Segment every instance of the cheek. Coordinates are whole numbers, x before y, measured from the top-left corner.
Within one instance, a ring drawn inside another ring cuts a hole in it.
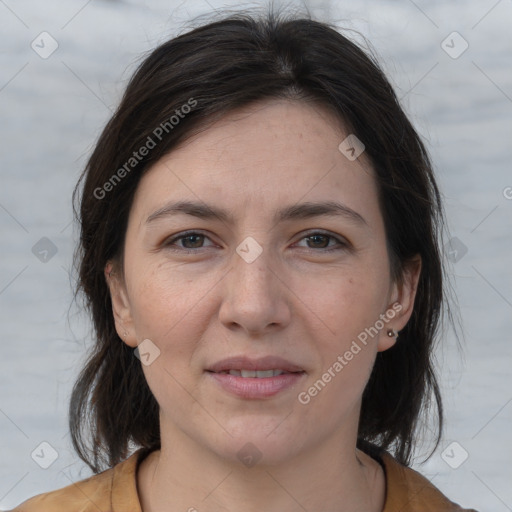
[[[171,403],[173,408],[184,406],[183,415],[187,414],[186,406],[192,406],[190,396],[185,390],[194,390],[196,376],[191,370],[191,362],[204,328],[201,318],[207,315],[205,308],[208,301],[200,300],[211,286],[209,278],[194,280],[189,277],[180,277],[180,271],[159,265],[152,268],[133,267],[130,295],[132,299],[131,304],[133,321],[138,342],[147,339],[151,340],[159,350],[159,355],[150,365],[142,367],[147,383],[159,404]]]
[[[159,363],[165,362],[165,367],[180,376],[180,380],[192,380],[191,361],[209,323],[215,313],[210,296],[219,278],[214,272],[198,274],[191,278],[191,272],[183,273],[178,265],[170,265],[166,262],[155,264],[152,268],[146,261],[146,265],[133,265],[131,269],[131,279],[129,293],[132,299],[130,304],[136,336],[139,343],[146,338],[150,340],[159,348],[161,358]]]
[[[376,277],[375,272],[351,270],[350,275],[339,275],[325,282],[324,292],[309,296],[321,320],[322,329],[312,328],[314,350],[319,356],[320,363],[317,372],[311,375],[304,387],[298,390],[297,397],[299,403],[306,408],[304,414],[325,418],[326,423],[333,425],[337,424],[358,405],[373,368],[377,349],[377,336],[368,336],[368,329],[374,326],[383,310],[386,287]]]
[[[364,266],[349,266],[332,271],[323,277],[318,275],[309,278],[299,277],[296,282],[297,295],[310,310],[309,316],[317,316],[320,332],[326,334],[326,338],[343,344],[356,337],[364,329],[373,325],[387,306],[389,280],[385,270],[375,265]]]
[[[132,299],[131,304],[132,316],[134,320],[135,327],[139,336],[154,338],[159,340],[165,327],[169,328],[172,324],[172,318],[179,315],[183,307],[183,303],[176,300],[180,295],[180,286],[169,286],[169,283],[155,272],[147,271],[138,272],[130,292]]]
[[[318,372],[311,376],[306,389],[299,390],[306,393],[304,400],[314,400],[317,408],[338,410],[341,415],[348,409],[344,407],[338,408],[336,404],[348,405],[357,403],[370,376],[376,356],[378,335],[372,330],[387,306],[387,296],[389,281],[386,268],[375,263],[359,267],[353,266],[330,273],[329,279],[316,279],[316,288],[312,288],[313,280],[302,281],[303,285],[301,291],[305,303],[312,304],[311,310],[317,315],[308,314],[310,318],[315,317],[314,324],[310,326],[314,351],[319,355],[320,363]]]
[[[152,334],[160,337],[163,333],[162,329],[171,329],[174,325],[183,320],[188,312],[192,312],[204,294],[203,289],[207,284],[208,279],[195,280],[190,277],[190,273],[185,276],[178,267],[169,265],[165,262],[152,265],[148,257],[144,258],[134,258],[132,263],[127,270],[131,310],[136,328],[142,336]]]

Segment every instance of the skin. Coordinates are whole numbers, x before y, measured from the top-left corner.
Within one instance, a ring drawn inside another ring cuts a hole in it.
[[[330,510],[357,512],[382,511],[385,497],[385,476],[379,463],[355,448],[362,395],[378,351],[388,350],[395,342],[386,329],[402,330],[411,316],[421,263],[418,256],[407,265],[399,284],[391,279],[383,218],[377,202],[377,187],[372,169],[364,154],[352,162],[337,147],[349,134],[332,114],[310,103],[271,99],[228,114],[160,160],[142,177],[131,208],[125,243],[123,268],[112,261],[104,268],[111,292],[117,332],[131,348],[148,338],[160,351],[160,356],[142,370],[160,407],[161,449],[149,455],[139,467],[137,482],[143,511],[267,511]],[[276,354],[302,367],[306,372],[297,385],[269,398],[253,400],[232,396],[218,386],[204,370],[210,365],[236,353],[256,357]],[[378,333],[361,350],[306,406],[297,401],[298,393],[308,390],[366,328],[372,326],[396,302],[403,307]],[[365,218],[363,224],[341,216],[325,216],[274,223],[272,217],[276,209],[303,202],[338,200]],[[233,213],[233,223],[181,214],[145,222],[150,215],[171,200],[191,200],[227,208]],[[263,252],[249,264],[235,250],[248,235],[258,242]],[[255,446],[262,457],[253,467],[244,466],[236,455],[248,442]],[[196,229],[202,237],[169,242],[173,235]],[[321,231],[319,238],[306,238]]]

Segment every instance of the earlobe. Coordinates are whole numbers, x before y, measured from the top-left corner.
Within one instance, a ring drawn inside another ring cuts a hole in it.
[[[377,346],[377,350],[378,352],[382,352],[387,350],[394,346],[396,342],[396,339],[390,339],[392,340],[378,338],[380,339],[379,340]]]
[[[405,263],[402,277],[399,283],[394,283],[393,288],[392,296],[395,300],[387,311],[393,312],[393,317],[389,322],[384,332],[379,335],[378,344],[378,351],[384,351],[395,345],[399,336],[399,332],[406,326],[413,312],[416,293],[421,272],[421,259],[420,255],[416,255]]]
[[[377,349],[379,352],[387,350],[396,344],[398,336],[398,331],[392,327],[388,326],[384,331],[380,333],[377,344]],[[396,306],[401,306],[398,302],[393,304],[393,308],[387,311],[386,316],[389,312],[393,312],[397,310],[402,310]],[[390,325],[394,323],[392,318],[389,322]]]
[[[130,305],[124,281],[122,277],[112,262],[108,262],[104,269],[105,277],[110,293],[112,305],[112,309],[116,330],[120,338],[128,345],[132,347],[137,347],[136,338],[134,335],[133,322]]]

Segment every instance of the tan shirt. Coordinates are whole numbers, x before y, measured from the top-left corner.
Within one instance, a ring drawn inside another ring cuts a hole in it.
[[[137,470],[140,463],[150,452],[142,447],[124,461],[114,467],[64,488],[35,496],[24,502],[9,512],[142,512],[137,490]],[[386,476],[386,497],[383,512],[477,512],[472,509],[464,509],[449,500],[424,477],[414,470],[400,464],[388,453],[384,451],[379,457]]]

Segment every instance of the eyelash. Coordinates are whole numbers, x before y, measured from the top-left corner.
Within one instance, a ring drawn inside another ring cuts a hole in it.
[[[182,240],[194,235],[198,235],[203,237],[208,238],[205,234],[197,231],[188,231],[172,237],[166,241],[163,244],[167,249],[178,252],[189,254],[197,254],[201,249],[205,249],[203,246],[195,249],[182,248],[172,247],[175,242]],[[302,237],[299,241],[319,235],[337,241],[337,246],[329,249],[323,248],[316,249],[314,248],[305,248],[311,251],[316,252],[330,253],[336,251],[349,249],[349,244],[336,236],[322,231],[314,231]]]

